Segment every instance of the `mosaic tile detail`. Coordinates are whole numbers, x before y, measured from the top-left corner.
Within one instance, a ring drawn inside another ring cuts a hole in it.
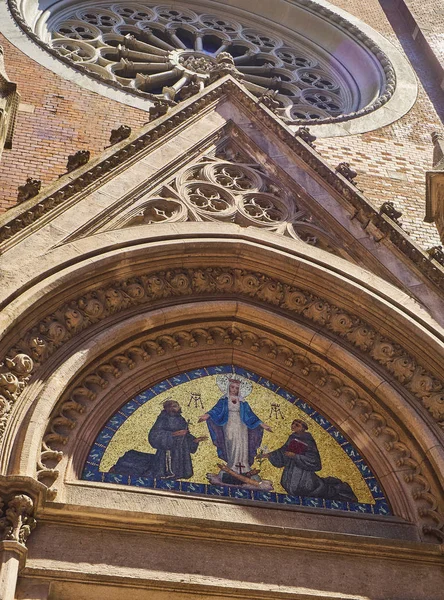
[[[82,473],[83,480],[233,500],[346,511],[364,514],[390,515],[391,511],[378,480],[353,444],[330,422],[306,402],[270,381],[248,370],[232,365],[221,365],[192,370],[166,379],[127,402],[109,420],[98,435],[90,451]],[[217,426],[216,406],[235,411],[229,414],[227,423]],[[316,490],[315,494],[293,493],[299,489]],[[247,459],[245,430],[248,426],[248,441],[250,453]],[[159,459],[166,463],[166,472],[159,472]],[[237,397],[240,409],[230,407],[229,402],[235,403]],[[181,407],[181,413],[173,413],[173,404]],[[317,457],[320,461],[318,467],[309,461]],[[164,404],[168,399],[171,412],[167,413]],[[189,448],[181,454],[176,449],[180,446]],[[202,415],[209,415],[208,421],[202,420]],[[245,458],[235,463],[237,455]],[[177,441],[182,436],[183,444]]]

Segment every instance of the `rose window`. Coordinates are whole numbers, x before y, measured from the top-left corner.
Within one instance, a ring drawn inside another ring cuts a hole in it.
[[[394,89],[394,74],[389,60],[373,42],[360,33],[358,40],[349,44],[366,45],[373,69],[379,69],[376,87],[365,96],[356,84],[356,76],[332,54],[322,48],[321,41],[307,40],[306,32],[274,31],[271,26],[239,21],[230,14],[214,14],[190,10],[177,4],[154,5],[130,2],[107,4],[101,2],[68,4],[55,2],[34,21],[35,39],[50,47],[51,52],[72,66],[107,84],[151,101],[161,99],[172,105],[200,92],[219,78],[230,74],[242,83],[248,90],[288,123],[298,123],[302,121],[331,122],[365,114],[388,101]]]

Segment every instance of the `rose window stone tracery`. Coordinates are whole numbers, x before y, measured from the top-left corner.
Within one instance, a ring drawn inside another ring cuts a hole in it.
[[[354,79],[333,55],[328,54],[315,42],[307,39],[304,32],[291,32],[287,37],[279,30],[239,20],[231,14],[213,14],[178,5],[125,2],[110,4],[95,2],[68,4],[57,2],[34,22],[36,41],[46,44],[53,53],[91,76],[113,86],[150,100],[163,99],[169,103],[179,102],[197,93],[222,76],[230,74],[239,80],[253,94],[259,98],[272,93],[276,103],[274,110],[285,121],[296,124],[303,121],[330,122],[354,117],[372,110],[388,100],[394,88],[394,74],[390,63],[376,45],[362,35],[354,43],[367,46],[374,62],[380,61],[380,93],[368,98],[364,106]]]

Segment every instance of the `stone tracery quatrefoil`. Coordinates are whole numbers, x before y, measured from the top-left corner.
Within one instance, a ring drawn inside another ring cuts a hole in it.
[[[299,203],[300,198],[297,193],[291,192],[260,171],[258,166],[230,161],[225,157],[221,159],[198,163],[186,168],[173,182],[143,199],[132,211],[119,221],[119,226],[190,221],[219,221],[232,222],[242,226],[253,226],[298,239],[331,252],[336,253],[332,245],[340,246],[339,242],[335,240],[313,221],[313,217]]]
[[[199,13],[169,5],[148,5],[132,3],[108,5],[98,3],[72,9],[56,10],[47,22],[51,46],[61,56],[111,84],[149,98],[162,97],[171,102],[183,100],[200,90],[220,76],[230,73],[241,79],[248,90],[258,97],[272,93],[277,105],[277,113],[289,122],[313,120],[319,122],[335,120],[351,113],[355,116],[370,107],[361,107],[355,93],[351,93],[343,74],[332,65],[336,61],[318,57],[313,50],[270,33],[239,23],[230,17]],[[376,102],[381,104],[382,95]]]

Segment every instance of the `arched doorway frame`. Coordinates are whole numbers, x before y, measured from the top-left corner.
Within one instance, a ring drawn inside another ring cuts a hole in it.
[[[428,412],[393,373],[388,376],[374,358],[354,349],[323,316],[327,305],[329,315],[339,316],[339,327],[346,326],[350,308],[354,308],[356,318],[363,318],[411,350],[418,361],[428,358],[430,369],[436,370],[441,340],[431,332],[440,329],[403,294],[381,280],[344,261],[319,250],[310,248],[298,256],[284,238],[272,248],[247,235],[242,239],[205,239],[160,241],[120,247],[117,242],[111,251],[104,244],[104,254],[97,246],[93,256],[82,256],[55,276],[51,274],[33,290],[28,290],[20,333],[40,315],[46,324],[55,325],[48,315],[48,309],[75,304],[72,295],[74,289],[85,305],[92,299],[98,301],[97,284],[109,291],[117,280],[133,281],[145,271],[160,283],[159,272],[177,279],[180,289],[160,296],[152,303],[137,303],[120,310],[118,294],[109,294],[111,308],[106,315],[83,328],[80,338],[72,335],[65,345],[58,344],[45,360],[40,360],[13,409],[6,434],[3,461],[6,473],[35,476],[41,463],[40,443],[52,419],[60,418],[58,402],[66,401],[67,381],[78,384],[83,369],[92,367],[94,352],[90,350],[102,333],[106,339],[97,346],[103,356],[110,352],[116,337],[109,334],[114,321],[122,333],[139,312],[149,330],[153,328],[151,319],[157,309],[165,320],[166,309],[184,311],[184,306],[200,316],[204,305],[209,305],[215,327],[221,302],[232,302],[231,313],[225,317],[235,333],[241,303],[249,315],[246,323],[260,332],[265,327],[275,335],[279,321],[287,319],[287,324],[267,351],[274,360],[275,348],[281,347],[295,324],[303,340],[290,339],[290,343],[302,343],[302,352],[291,350],[295,356],[304,356],[310,363],[302,369],[316,376],[332,362],[329,353],[333,347],[337,362],[334,366],[352,380],[357,378],[366,398],[359,392],[346,392],[350,406],[362,408],[362,420],[378,434],[382,447],[396,451],[395,464],[406,484],[410,484],[417,508],[397,508],[398,514],[421,523],[426,530],[439,529],[441,523],[439,514],[440,494],[439,488],[440,468],[439,430]],[[283,294],[284,285],[287,294],[311,294],[308,315],[288,314],[288,307],[276,301],[276,294]],[[210,285],[210,292],[199,290],[209,272],[220,279],[221,289]],[[280,367],[273,376],[287,385],[292,374]],[[313,394],[313,387],[300,384],[289,388],[299,394]],[[322,363],[316,363],[307,358],[307,339],[313,350]],[[180,286],[189,286],[191,271],[199,276],[187,294]],[[389,419],[395,416],[404,437],[404,442]],[[263,359],[256,365],[265,376],[269,376]],[[299,362],[288,358],[290,349],[283,351],[283,361]],[[412,458],[411,445],[418,447],[418,458]],[[77,355],[89,358],[86,362],[75,363]],[[78,465],[73,457],[71,472],[78,472]],[[234,288],[226,289],[230,278],[237,282]],[[318,384],[316,406],[323,393]],[[340,310],[331,312],[332,300]],[[83,343],[89,343],[92,347],[86,352]],[[138,390],[127,388],[128,394],[135,394]],[[14,438],[15,448],[11,454],[11,442]],[[355,369],[355,375],[350,378],[350,370]],[[129,398],[119,397],[120,404]],[[58,386],[51,388],[58,377]],[[408,434],[415,431],[415,440]],[[166,330],[159,335],[169,335]]]

